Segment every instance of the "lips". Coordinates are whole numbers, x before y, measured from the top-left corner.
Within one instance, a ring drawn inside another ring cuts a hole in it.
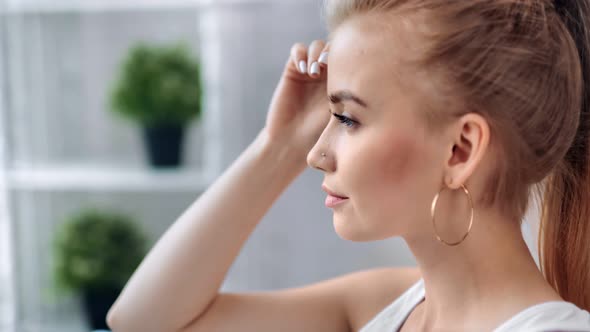
[[[323,183],[322,188],[327,194],[336,198],[343,199],[347,199],[348,197],[331,190],[324,184]]]
[[[345,203],[345,202],[349,201],[349,198],[344,195],[329,189],[324,183],[321,188],[328,194],[326,198],[325,205],[329,208],[335,208],[340,205]]]
[[[333,196],[329,195],[326,198],[325,203],[326,207],[330,208],[334,208],[339,205],[350,200],[347,198],[341,198]]]

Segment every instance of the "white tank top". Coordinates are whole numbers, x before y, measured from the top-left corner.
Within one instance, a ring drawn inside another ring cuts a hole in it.
[[[531,306],[523,310],[496,328],[493,332],[540,332],[557,331],[590,332],[590,314],[587,310],[582,310],[572,303],[563,301],[550,301]],[[423,279],[421,279],[407,290],[398,298],[379,313],[358,332],[397,332],[400,327],[410,314],[413,309],[424,299],[425,291]]]

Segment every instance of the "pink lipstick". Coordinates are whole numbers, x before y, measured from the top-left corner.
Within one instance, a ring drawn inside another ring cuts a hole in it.
[[[349,198],[345,198],[329,195],[328,193],[328,197],[327,195],[325,202],[326,207],[331,208],[335,207],[349,200],[347,199]]]

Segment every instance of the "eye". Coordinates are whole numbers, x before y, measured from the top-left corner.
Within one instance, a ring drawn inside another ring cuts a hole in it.
[[[353,127],[358,124],[357,122],[353,120],[348,117],[334,113],[332,113],[335,118],[337,119],[343,124],[348,127]]]

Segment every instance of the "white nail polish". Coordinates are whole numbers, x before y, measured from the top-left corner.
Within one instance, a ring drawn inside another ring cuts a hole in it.
[[[318,74],[320,73],[320,69],[319,64],[318,62],[313,62],[311,66],[310,71],[311,74]]]
[[[327,64],[327,62],[328,52],[324,52],[320,54],[319,59],[318,61],[322,63]]]
[[[299,65],[299,69],[301,73],[306,73],[307,71],[307,64],[305,60],[300,60]]]

